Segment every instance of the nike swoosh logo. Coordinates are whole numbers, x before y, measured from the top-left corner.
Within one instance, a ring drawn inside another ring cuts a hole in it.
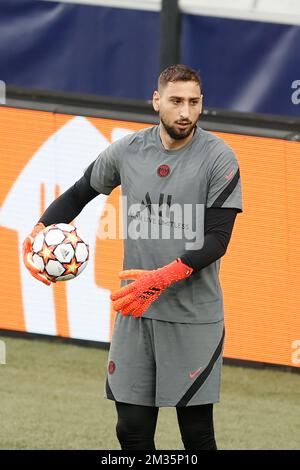
[[[200,367],[200,368],[196,370],[196,371],[192,373],[190,371],[189,375],[190,379],[192,379],[197,376],[202,369],[202,367]]]
[[[233,169],[229,174],[224,176],[226,180],[227,179],[228,180],[232,178],[234,171]]]

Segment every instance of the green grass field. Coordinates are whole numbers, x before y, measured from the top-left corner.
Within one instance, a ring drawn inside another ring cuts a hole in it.
[[[55,342],[1,337],[6,345],[6,365],[0,365],[1,388],[0,393],[0,449],[120,449],[115,434],[115,412],[114,403],[103,398],[103,392],[107,355],[107,351]],[[275,370],[261,370],[229,366],[224,366],[222,387],[221,402],[215,406],[215,427],[218,449],[300,449],[300,402],[299,398],[300,374]],[[178,430],[175,409],[163,407],[160,411],[156,435],[156,449],[183,449]]]

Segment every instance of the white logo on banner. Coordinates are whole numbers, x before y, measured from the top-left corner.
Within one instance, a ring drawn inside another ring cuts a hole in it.
[[[295,90],[292,94],[291,99],[293,104],[298,105],[300,104],[300,80],[294,80],[292,83],[291,88]]]
[[[294,340],[291,346],[294,351],[292,352],[291,359],[292,364],[296,366],[300,366],[300,340]]]
[[[4,81],[0,80],[0,105],[2,104],[3,106],[6,102],[6,85]]]
[[[300,4],[298,0],[211,0],[179,0],[179,6],[182,13],[197,15],[212,16],[214,17],[267,22],[283,24],[300,24]]]
[[[66,3],[89,5],[103,7],[113,7],[126,9],[130,9],[150,11],[159,11],[161,7],[161,0],[60,0],[61,2]],[[52,1],[57,2],[57,0],[42,0],[45,1]]]
[[[83,174],[84,169],[111,143],[84,117],[75,117],[62,127],[54,134],[37,150],[15,182],[5,200],[1,212],[1,226],[18,231],[21,280],[26,331],[43,334],[56,335],[55,309],[53,291],[52,287],[48,287],[37,281],[29,274],[22,262],[22,242],[40,217],[41,186],[45,187],[45,209],[55,198],[55,187],[59,186],[60,194],[74,184]],[[76,219],[75,224],[87,238],[90,246],[90,260],[83,274],[76,279],[66,282],[68,317],[71,337],[105,342],[109,340],[110,314],[110,292],[97,286],[95,280],[94,253],[98,221],[104,207],[106,196],[100,195],[90,202]],[[127,131],[115,129],[113,136],[114,141]]]
[[[0,365],[6,364],[6,345],[4,341],[2,340],[0,340]]]

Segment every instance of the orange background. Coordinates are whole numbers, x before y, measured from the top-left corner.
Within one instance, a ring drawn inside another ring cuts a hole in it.
[[[221,264],[221,280],[224,297],[226,330],[225,357],[246,360],[294,366],[300,366],[300,352],[293,350],[293,343],[300,339],[300,245],[299,241],[300,225],[299,205],[300,201],[300,143],[282,140],[221,133],[216,133],[234,149],[240,164],[242,183],[244,212],[238,216],[228,250]],[[73,117],[45,112],[0,107],[0,157],[1,161],[0,200],[1,205],[15,180],[37,149],[55,132]],[[24,331],[25,327],[20,280],[16,232],[0,226],[0,293],[1,297],[0,312],[0,329]],[[122,264],[122,241],[107,240],[98,244],[95,256],[104,260],[107,256],[107,270],[95,273],[97,284],[114,291],[119,284],[116,274]],[[134,131],[147,126],[136,123],[95,118],[86,118],[110,141],[113,128],[123,127]],[[57,335],[68,336],[67,314],[66,307],[60,300],[61,309],[56,312]],[[107,201],[117,204],[119,188],[108,197]],[[61,284],[56,287],[58,299],[63,288]],[[113,327],[114,315],[111,311],[111,332]]]

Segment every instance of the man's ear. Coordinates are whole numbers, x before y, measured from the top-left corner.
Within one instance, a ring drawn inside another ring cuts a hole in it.
[[[155,111],[158,112],[159,110],[160,96],[158,91],[156,91],[158,90],[154,91],[153,95],[152,104]]]

